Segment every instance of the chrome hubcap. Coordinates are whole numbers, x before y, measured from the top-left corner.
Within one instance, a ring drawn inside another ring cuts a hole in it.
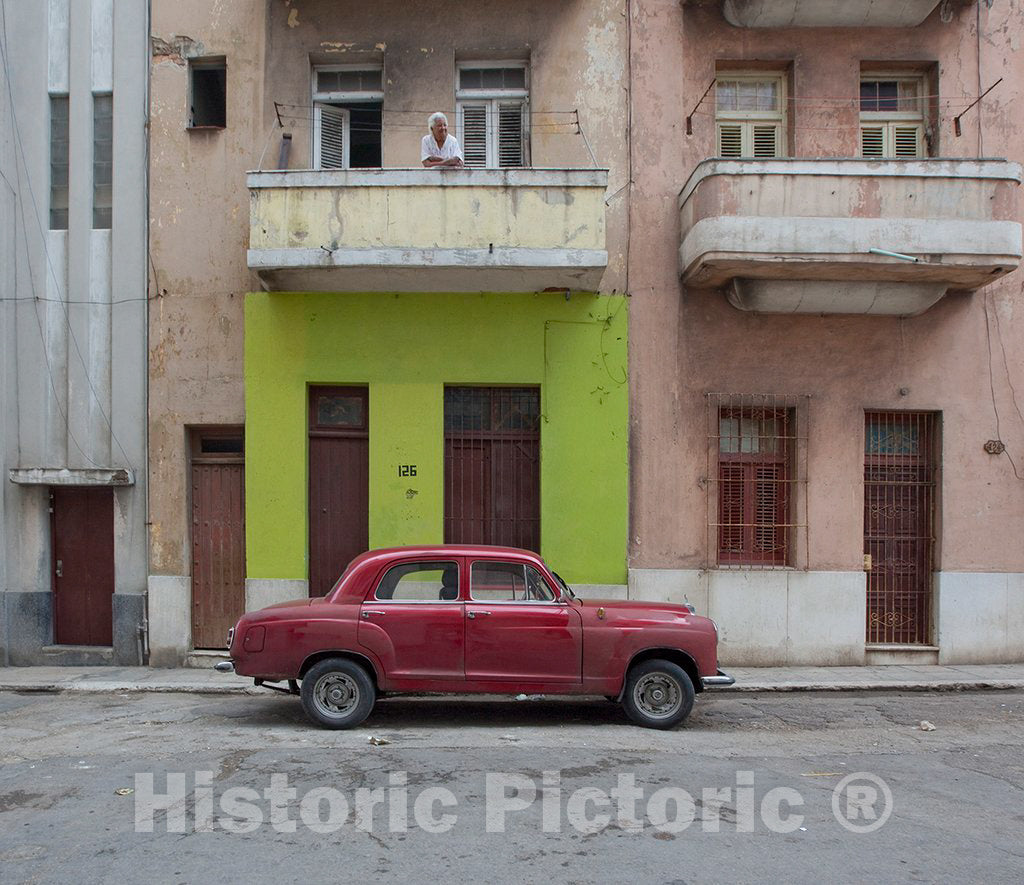
[[[349,714],[359,702],[359,689],[355,681],[348,674],[336,673],[324,675],[319,679],[314,687],[313,694],[313,702],[319,712],[329,717],[342,717]]]
[[[665,673],[651,673],[639,678],[633,690],[633,699],[636,705],[645,715],[659,719],[669,718],[678,711],[682,703],[682,692],[678,682]]]

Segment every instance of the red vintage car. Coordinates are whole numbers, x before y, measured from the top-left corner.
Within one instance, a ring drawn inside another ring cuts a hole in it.
[[[254,678],[256,685],[287,682],[313,721],[327,728],[349,728],[366,719],[380,693],[542,693],[546,695],[601,695],[620,702],[634,723],[653,728],[670,728],[688,717],[697,693],[708,686],[732,684],[733,679],[717,668],[717,625],[685,606],[658,602],[581,600],[537,554],[517,548],[440,545],[374,550],[355,558],[327,596],[277,604],[242,616],[227,638],[231,660],[217,668]]]

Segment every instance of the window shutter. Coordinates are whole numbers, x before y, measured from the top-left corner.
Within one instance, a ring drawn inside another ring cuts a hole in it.
[[[740,554],[744,552],[744,507],[745,471],[743,465],[719,462],[719,552]]]
[[[318,130],[318,169],[339,169],[348,167],[348,111],[326,105],[318,105],[317,110],[319,123]]]
[[[777,524],[785,521],[784,510],[780,520],[780,505],[783,501],[784,495],[781,465],[766,465],[755,467],[755,510],[754,549],[760,553],[771,553],[784,548],[778,535],[785,536],[785,527]]]
[[[774,124],[768,125],[753,124],[753,157],[758,158],[773,158],[778,156],[778,126]]]
[[[884,157],[885,128],[882,126],[861,126],[861,155],[865,157]]]
[[[524,106],[522,102],[503,102],[498,105],[498,167],[521,167],[523,163],[523,128]]]
[[[894,157],[921,157],[920,144],[920,126],[898,126],[893,126]]]
[[[723,157],[741,157],[743,153],[742,148],[742,141],[743,129],[742,124],[732,124],[720,123],[718,127],[718,156]]]
[[[459,135],[463,152],[464,164],[468,167],[475,167],[482,168],[487,166],[487,106],[483,104],[461,104],[459,108],[461,120]]]

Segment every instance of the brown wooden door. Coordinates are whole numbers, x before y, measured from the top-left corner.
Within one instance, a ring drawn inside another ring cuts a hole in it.
[[[199,649],[224,649],[228,631],[245,611],[245,548],[243,436],[240,428],[192,431],[191,493],[192,497],[192,598],[193,602],[192,635],[193,647]]]
[[[867,642],[889,644],[928,644],[931,636],[933,563],[935,514],[935,416],[931,413],[867,413],[866,420],[864,522],[864,551],[870,558],[867,581]]]
[[[51,492],[53,554],[54,637],[57,644],[112,646],[112,599],[115,579],[114,568],[113,490],[109,488],[94,488],[56,487]]]
[[[369,548],[369,474],[368,395],[367,388],[331,386],[310,388],[309,429],[309,583],[311,596],[323,596],[329,591],[352,559]]]
[[[444,539],[446,543],[497,544],[540,551],[540,453],[539,388],[495,388],[449,387],[445,392]]]

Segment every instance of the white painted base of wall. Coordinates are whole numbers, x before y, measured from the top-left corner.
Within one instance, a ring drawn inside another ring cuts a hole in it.
[[[246,612],[253,611],[274,604],[309,597],[308,581],[304,580],[282,579],[246,579],[245,586]]]
[[[148,583],[149,662],[152,667],[178,667],[182,665],[191,647],[191,576],[149,575]]]
[[[628,596],[628,587],[624,584],[574,584],[569,586],[577,596],[582,599],[609,600],[626,600]]]
[[[936,576],[937,640],[940,664],[1024,662],[1024,573],[988,573],[942,572]]]
[[[866,587],[864,572],[723,569],[709,570],[629,569],[629,598],[694,604],[698,613],[715,619],[720,629],[720,659],[723,666],[854,666],[884,662],[887,656],[874,647],[869,656],[865,643]],[[1024,662],[1024,574],[940,572],[935,577],[937,660],[939,664]],[[919,663],[934,663],[935,650],[911,657]],[[905,655],[890,655],[893,663],[906,663]]]

